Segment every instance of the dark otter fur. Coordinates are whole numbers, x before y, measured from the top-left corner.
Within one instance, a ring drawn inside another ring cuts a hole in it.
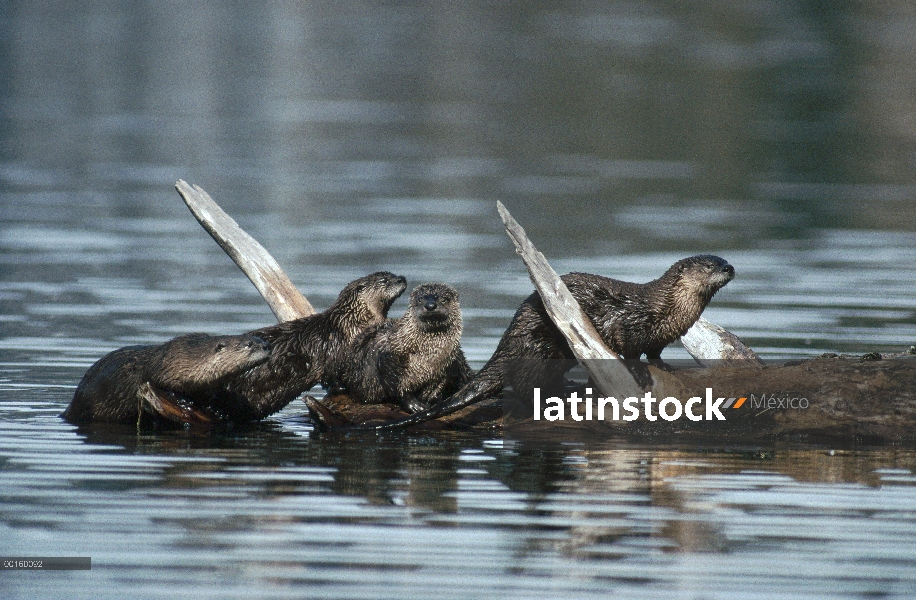
[[[252,335],[217,336],[195,333],[178,337],[160,345],[126,347],[109,353],[90,367],[79,384],[70,405],[62,416],[70,423],[86,423],[96,421],[121,422],[136,422],[139,416],[141,400],[144,394],[151,392],[190,396],[208,393],[221,386],[230,378],[267,360],[270,354],[269,346],[261,339]]]
[[[715,293],[734,277],[734,268],[723,259],[712,255],[700,255],[679,260],[656,280],[643,284],[630,283],[585,273],[571,273],[561,277],[608,347],[626,359],[638,360],[644,353],[651,361],[659,361],[662,350],[683,335],[697,320]],[[494,354],[477,375],[455,395],[427,410],[379,428],[406,426],[449,414],[483,399],[501,394],[504,385],[511,384],[519,395],[527,386],[519,372],[519,363],[531,359],[560,359],[542,362],[540,379],[556,387],[562,387],[562,377],[574,356],[567,343],[546,312],[539,294],[535,292],[522,303],[500,341]]]
[[[344,359],[344,353],[354,339],[367,328],[385,321],[390,306],[406,289],[406,279],[389,272],[378,272],[349,282],[328,309],[318,314],[255,330],[249,333],[265,340],[272,348],[271,356],[266,362],[229,380],[224,389],[208,398],[194,398],[194,404],[200,406],[226,420],[241,422],[260,419],[281,409],[301,394],[319,383],[331,385],[339,362]]]
[[[413,290],[407,312],[398,319],[391,319],[368,330],[358,337],[350,349],[350,357],[340,376],[340,382],[353,399],[364,403],[386,403],[399,404],[409,412],[416,412],[449,396],[470,380],[473,374],[460,347],[462,324],[458,293],[453,287],[442,283],[426,283]]]

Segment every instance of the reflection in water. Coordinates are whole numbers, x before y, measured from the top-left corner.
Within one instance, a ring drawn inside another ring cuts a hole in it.
[[[116,587],[141,581],[151,587],[180,581],[176,595],[196,595],[206,588],[229,594],[242,580],[280,586],[277,597],[293,597],[300,586],[322,582],[332,594],[392,598],[471,577],[480,585],[498,588],[511,578],[512,588],[542,595],[537,582],[547,576],[554,590],[596,598],[610,590],[629,594],[648,586],[662,597],[675,591],[727,593],[738,579],[750,595],[816,588],[851,560],[871,576],[857,580],[856,593],[906,594],[915,589],[913,554],[906,550],[916,530],[912,489],[916,481],[916,454],[910,449],[834,449],[792,445],[726,450],[636,445],[622,440],[548,444],[491,438],[475,433],[453,433],[440,437],[315,435],[289,407],[277,420],[235,435],[199,437],[183,432],[144,436],[125,428],[99,427],[80,431],[25,404],[2,403],[0,527],[11,553],[81,553],[93,556],[93,583],[51,576],[46,582],[51,590],[96,590],[103,580]],[[791,571],[780,566],[786,556],[802,557],[806,568]],[[397,586],[380,589],[398,571]],[[28,583],[17,579],[13,589],[24,593]],[[772,571],[765,579],[751,573],[757,569]]]
[[[0,554],[92,556],[92,573],[3,573],[3,597],[124,597],[233,597],[298,598],[304,595],[357,598],[474,597],[487,588],[506,598],[913,597],[916,593],[913,449],[779,444],[760,449],[599,440],[551,445],[508,439],[498,431],[391,437],[318,435],[303,419],[299,401],[253,430],[201,437],[179,432],[143,436],[124,429],[75,429],[58,419],[84,370],[104,353],[126,344],[159,342],[187,331],[233,334],[271,323],[271,313],[233,264],[194,223],[169,186],[180,177],[203,186],[273,254],[317,307],[326,308],[347,281],[380,269],[406,273],[411,282],[446,281],[461,290],[466,354],[477,368],[487,359],[531,283],[497,221],[493,200],[503,200],[556,268],[647,282],[684,255],[715,252],[736,266],[738,277],[718,294],[706,314],[768,357],[905,349],[916,341],[913,287],[916,265],[913,98],[916,57],[908,4],[635,1],[601,4],[545,5],[278,2],[253,9],[243,3],[17,4],[0,13],[0,260]]]

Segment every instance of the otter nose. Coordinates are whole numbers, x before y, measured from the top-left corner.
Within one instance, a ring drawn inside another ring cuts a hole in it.
[[[726,265],[722,267],[722,271],[728,274],[733,276],[735,272],[734,267],[729,264],[726,264]]]
[[[406,285],[406,278],[403,276],[397,276],[395,279],[395,280],[398,284],[402,284]]]
[[[423,306],[425,310],[429,311],[433,311],[437,309],[437,303],[433,297],[427,297],[425,302]]]

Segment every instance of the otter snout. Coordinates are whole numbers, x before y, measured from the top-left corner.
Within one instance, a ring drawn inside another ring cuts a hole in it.
[[[407,289],[407,279],[403,276],[393,276],[391,280],[388,284],[388,296],[392,302],[399,297]]]
[[[429,327],[439,328],[448,327],[451,322],[455,321],[460,323],[460,309],[458,305],[458,294],[456,290],[447,284],[437,283],[426,283],[415,288],[411,295],[411,310],[419,321]]]
[[[421,298],[419,318],[425,322],[435,322],[446,321],[449,317],[449,309],[444,305],[439,297],[435,295],[426,295]]]
[[[734,278],[735,274],[735,270],[733,266],[721,259],[719,259],[721,262],[716,270],[712,272],[710,279],[710,283],[718,289],[724,286]]]

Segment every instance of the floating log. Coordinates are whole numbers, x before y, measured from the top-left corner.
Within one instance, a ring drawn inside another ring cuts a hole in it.
[[[652,391],[657,399],[673,396],[685,399],[712,386],[716,395],[746,399],[727,408],[728,422],[655,421],[592,422],[585,428],[606,434],[688,435],[694,432],[728,441],[753,441],[772,436],[826,435],[832,437],[913,442],[916,437],[916,355],[867,354],[863,357],[833,356],[766,365],[734,335],[702,318],[681,338],[686,350],[702,365],[712,368],[682,369],[671,374],[648,366],[654,382]],[[268,252],[224,213],[202,188],[179,181],[176,187],[197,219],[250,279],[281,321],[315,313]],[[541,254],[527,240],[522,227],[510,227],[514,220],[500,204],[500,213],[517,248],[527,248],[529,272],[540,293],[557,298],[552,315],[561,331],[571,333],[570,347],[580,349],[579,357],[587,367],[594,347],[603,347],[603,342],[585,324],[575,322],[580,317],[555,281],[562,282]],[[309,407],[316,421],[330,426],[390,419],[404,416],[399,407],[354,405],[345,397],[333,397],[321,402],[310,398]],[[490,427],[502,425],[501,410],[495,405],[469,407],[427,428],[479,425]],[[567,436],[574,424],[567,422],[555,430]],[[175,407],[159,405],[158,412],[173,411]],[[511,431],[523,431],[530,421]],[[163,403],[161,395],[152,403]]]
[[[674,373],[685,388],[700,391],[712,385],[716,396],[748,398],[740,408],[723,410],[728,419],[727,427],[715,422],[706,430],[750,440],[765,435],[809,435],[869,440],[916,441],[916,355],[908,354],[868,354],[864,356],[829,356],[762,366],[749,361],[730,361],[708,369],[687,369]]]

